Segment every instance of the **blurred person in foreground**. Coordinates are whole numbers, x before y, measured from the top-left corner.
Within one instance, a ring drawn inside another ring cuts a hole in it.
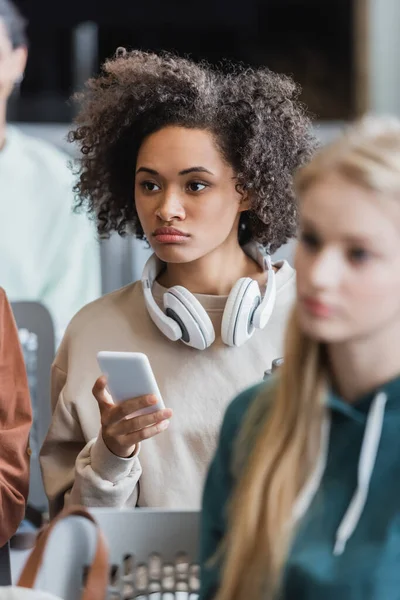
[[[0,547],[4,545],[16,531],[24,516],[29,484],[29,450],[28,443],[32,417],[28,385],[23,357],[18,338],[18,333],[12,312],[5,291],[0,287]]]
[[[256,600],[285,599],[398,600],[400,587],[399,555],[400,551],[400,352],[400,120],[366,119],[349,130],[343,137],[321,150],[298,174],[295,185],[299,199],[300,235],[295,264],[297,271],[297,300],[287,334],[284,364],[264,387],[254,387],[241,395],[228,407],[217,452],[209,473],[203,499],[202,553],[202,600]]]
[[[86,217],[73,213],[73,177],[68,168],[68,156],[49,144],[23,134],[19,129],[6,124],[7,102],[15,87],[22,81],[27,58],[27,41],[24,19],[9,0],[0,0],[0,220],[1,226],[0,249],[0,281],[11,300],[40,300],[50,311],[59,337],[71,318],[82,306],[100,295],[100,253],[95,231]]]

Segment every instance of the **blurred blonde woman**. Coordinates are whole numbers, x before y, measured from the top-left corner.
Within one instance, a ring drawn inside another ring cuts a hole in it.
[[[296,182],[300,205],[300,238],[297,253],[297,302],[287,333],[284,366],[264,388],[254,387],[241,395],[229,406],[222,428],[219,445],[207,479],[203,502],[202,553],[202,599],[233,600],[286,599],[395,600],[400,598],[400,168],[400,122],[396,120],[366,118],[347,131],[340,139],[319,151],[310,164],[299,171]]]

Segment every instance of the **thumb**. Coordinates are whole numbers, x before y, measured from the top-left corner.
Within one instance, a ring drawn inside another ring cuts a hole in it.
[[[97,379],[93,387],[92,392],[94,396],[98,403],[101,414],[108,411],[111,407],[115,406],[111,395],[107,389],[107,378],[103,375]]]

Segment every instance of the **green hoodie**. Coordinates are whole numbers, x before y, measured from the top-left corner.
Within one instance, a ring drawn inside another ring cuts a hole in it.
[[[351,405],[331,393],[329,397],[329,419],[325,426],[325,438],[316,469],[295,505],[300,514],[296,535],[285,567],[281,599],[290,600],[400,600],[400,376]],[[218,547],[226,529],[226,509],[235,481],[232,469],[233,445],[246,414],[261,390],[260,385],[243,393],[231,404],[226,413],[220,436],[219,446],[210,468],[204,492],[201,545],[202,579],[201,600],[212,599],[220,581],[219,568],[206,564]]]

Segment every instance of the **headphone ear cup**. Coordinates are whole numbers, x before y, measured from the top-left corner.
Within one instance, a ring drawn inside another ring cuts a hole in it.
[[[164,295],[164,308],[167,315],[178,323],[182,331],[181,341],[187,345],[200,350],[203,350],[210,346],[215,341],[215,333],[213,325],[209,316],[199,301],[187,290],[181,286],[174,286],[167,291]]]
[[[230,346],[241,346],[250,339],[253,334],[255,329],[252,323],[252,317],[261,300],[261,293],[257,282],[250,278],[241,278],[237,282],[229,295],[224,311],[221,328],[221,336],[224,343]]]
[[[275,306],[276,298],[276,276],[272,267],[268,271],[268,275],[267,284],[265,292],[264,297],[260,305],[255,312],[253,318],[253,323],[256,329],[264,329],[266,326],[271,316]]]

